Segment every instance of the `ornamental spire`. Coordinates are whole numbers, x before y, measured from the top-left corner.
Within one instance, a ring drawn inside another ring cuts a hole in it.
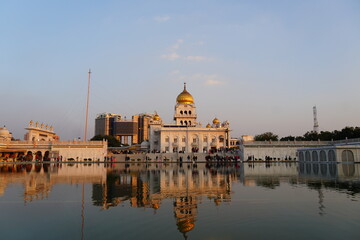
[[[186,82],[184,82],[184,91],[186,91]]]

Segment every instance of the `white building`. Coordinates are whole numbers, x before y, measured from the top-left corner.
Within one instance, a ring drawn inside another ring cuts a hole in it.
[[[192,96],[186,89],[186,84],[184,84],[184,90],[177,96],[174,117],[175,124],[163,124],[161,118],[156,114],[150,124],[150,151],[174,153],[172,152],[183,152],[187,153],[192,152],[203,152],[216,151],[230,147],[230,129],[228,120],[222,123],[216,118],[213,120],[212,125],[208,124],[204,128],[197,121],[196,107]]]

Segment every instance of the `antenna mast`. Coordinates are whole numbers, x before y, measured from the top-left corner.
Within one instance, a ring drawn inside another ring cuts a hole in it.
[[[317,133],[319,133],[319,126],[317,118],[317,109],[315,105],[313,108],[313,110],[314,124],[313,131]]]
[[[86,112],[85,128],[84,137],[84,141],[88,140],[87,139],[87,135],[88,121],[88,111],[89,103],[90,87],[91,71],[91,69],[89,69],[88,76],[88,90],[87,95]]]

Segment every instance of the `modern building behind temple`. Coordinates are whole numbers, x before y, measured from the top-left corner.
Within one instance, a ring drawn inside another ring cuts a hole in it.
[[[95,121],[95,135],[108,135],[116,137],[122,144],[139,144],[145,142],[148,149],[153,152],[166,152],[170,153],[179,152],[205,152],[214,151],[230,147],[230,127],[228,121],[222,122],[216,118],[212,120],[211,124],[209,123],[204,127],[197,120],[197,116],[195,102],[193,96],[186,90],[186,84],[184,84],[184,90],[177,96],[176,100],[174,118],[174,123],[170,124],[165,124],[157,113],[153,114],[144,114],[134,115],[131,120],[123,119],[121,115],[109,113],[99,114]]]

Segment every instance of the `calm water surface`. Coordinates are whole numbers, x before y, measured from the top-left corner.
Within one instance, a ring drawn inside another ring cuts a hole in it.
[[[209,165],[203,164],[155,164],[132,163],[111,165],[97,164],[76,164],[0,165],[0,225],[1,239],[212,239],[360,239],[360,164],[291,164],[287,163],[267,164],[263,163],[230,165],[216,164]]]

